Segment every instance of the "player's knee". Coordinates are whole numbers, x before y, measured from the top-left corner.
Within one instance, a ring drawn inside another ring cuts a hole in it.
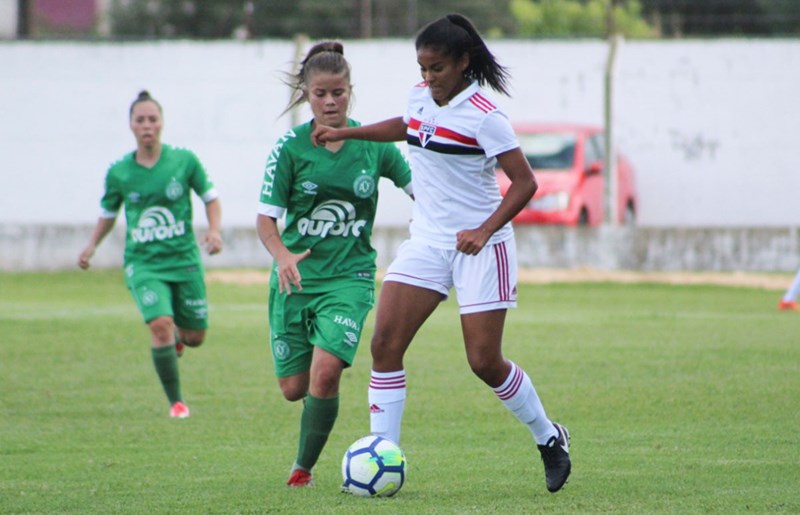
[[[307,394],[307,389],[301,389],[293,385],[281,385],[281,391],[285,399],[288,401],[294,402],[303,399]]]
[[[502,362],[499,362],[495,359],[490,359],[489,357],[479,355],[477,356],[469,356],[468,359],[469,365],[474,374],[487,384],[491,385],[498,383],[498,379],[502,376],[503,372],[502,367]]]
[[[147,322],[153,338],[154,342],[162,344],[170,344],[172,341],[174,330],[174,323],[171,317],[159,317]]]
[[[370,347],[372,358],[381,360],[385,359],[389,359],[402,353],[399,346],[395,344],[394,340],[385,333],[376,331],[371,340]]]
[[[284,377],[278,379],[280,390],[286,400],[293,402],[303,399],[307,395],[309,386],[307,380],[307,374],[299,374],[294,376]]]
[[[310,388],[310,392],[316,397],[321,398],[328,398],[336,396],[338,394],[339,382],[341,371],[339,370],[324,370],[317,374],[312,380]]]
[[[181,330],[180,333],[181,342],[190,347],[198,347],[203,344],[205,337],[205,330]]]

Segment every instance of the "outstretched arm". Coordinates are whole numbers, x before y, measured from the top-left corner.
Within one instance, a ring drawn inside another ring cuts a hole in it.
[[[346,139],[356,139],[380,142],[389,142],[402,141],[406,139],[406,132],[407,126],[402,117],[396,117],[372,124],[356,127],[349,127],[337,128],[321,125],[315,125],[311,135],[312,142],[315,146],[324,145],[328,142],[334,142]]]
[[[96,248],[112,229],[115,224],[116,218],[108,218],[100,217],[98,220],[96,225],[90,238],[90,242],[79,255],[78,266],[82,269],[88,269],[90,266],[90,261],[95,252]]]

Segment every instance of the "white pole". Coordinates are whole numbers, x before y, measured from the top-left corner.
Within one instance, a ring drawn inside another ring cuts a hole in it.
[[[617,193],[617,165],[614,126],[614,88],[617,71],[618,55],[624,40],[622,34],[610,34],[609,39],[609,52],[605,72],[604,113],[604,123],[605,135],[604,139],[605,151],[605,158],[603,172],[605,185],[604,192],[604,222],[611,226],[619,224]]]
[[[298,34],[293,38],[294,46],[294,59],[295,67],[292,72],[293,75],[299,72],[299,62],[303,59],[305,50],[309,40],[305,34]],[[300,112],[299,108],[293,108],[290,112],[291,127],[296,127],[300,122]]]

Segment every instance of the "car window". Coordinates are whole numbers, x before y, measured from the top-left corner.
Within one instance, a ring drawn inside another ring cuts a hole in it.
[[[585,161],[587,166],[598,161],[603,161],[605,153],[603,134],[595,134],[589,138],[586,147],[586,152]]]
[[[575,160],[575,154],[576,136],[568,133],[538,133],[536,134],[522,134],[518,136],[522,150],[533,169],[565,170],[572,168]]]

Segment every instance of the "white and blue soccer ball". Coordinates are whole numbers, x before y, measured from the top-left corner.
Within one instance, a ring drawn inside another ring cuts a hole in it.
[[[398,492],[405,482],[407,467],[405,455],[401,448],[390,440],[374,435],[370,435],[359,439],[350,446],[345,453],[342,462],[342,471],[343,479],[342,490],[359,496],[386,497],[392,496]]]

